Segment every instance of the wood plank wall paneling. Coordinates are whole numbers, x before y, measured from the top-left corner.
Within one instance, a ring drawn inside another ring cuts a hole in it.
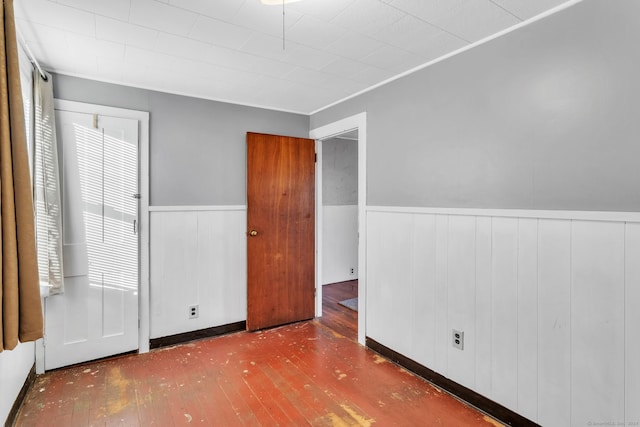
[[[572,424],[583,425],[590,423],[612,422],[616,425],[624,424],[624,385],[625,381],[624,342],[624,275],[625,263],[624,248],[625,244],[624,223],[572,221],[571,339]]]
[[[447,352],[440,349],[448,349],[451,344],[451,333],[448,329],[447,315],[448,305],[448,294],[447,290],[448,276],[448,242],[449,216],[439,215],[436,218],[436,234],[435,238],[436,246],[435,256],[436,266],[435,299],[436,314],[435,319],[435,370],[448,377],[448,365]],[[367,258],[368,265],[371,261]],[[415,326],[420,328],[420,324]]]
[[[538,364],[538,423],[542,425],[570,425],[571,361],[570,337],[571,277],[571,221],[561,220],[540,220],[538,230],[538,338],[537,342]]]
[[[536,418],[538,405],[537,398],[537,368],[538,312],[538,255],[537,251],[538,219],[518,219],[518,225],[517,304],[516,308],[518,317],[517,328],[517,358],[518,362],[517,369],[518,387],[517,404],[520,414],[530,419]]]
[[[640,376],[640,338],[640,224],[627,223],[625,233],[625,331],[625,379],[625,393],[626,401],[625,405],[626,421],[631,422],[640,421],[640,381],[637,380]]]
[[[246,320],[246,212],[243,208],[231,209],[225,208],[204,210],[199,208],[180,210],[152,210],[150,214],[150,295],[151,338],[158,338],[218,326]],[[197,304],[199,308],[199,317],[191,320],[188,315],[188,306]]]
[[[453,339],[449,331],[449,345],[444,346],[448,351],[447,357],[449,377],[456,382],[468,384],[471,388],[475,386],[475,339],[477,335],[475,331],[475,264],[475,233],[476,225],[474,217],[466,216],[458,216],[449,218],[448,231],[449,237],[447,259],[447,276],[448,280],[447,293],[447,298],[449,302],[447,313],[447,327],[445,331],[460,330],[465,331],[464,351],[455,348],[450,344]]]
[[[475,298],[476,330],[477,336],[475,340],[476,347],[475,374],[475,391],[485,396],[492,396],[492,371],[486,367],[491,366],[492,354],[492,318],[485,313],[490,313],[492,301],[492,271],[491,266],[492,248],[492,219],[488,217],[476,217],[476,264],[475,268],[476,276]]]
[[[405,210],[369,207],[367,214],[367,335],[378,342],[542,425],[576,426],[591,423],[634,423],[640,421],[640,284],[640,226],[636,217],[596,215],[590,221],[588,213],[579,213],[574,220],[568,212],[560,212],[556,219],[549,211],[537,219],[533,211],[523,216],[484,214],[479,209],[468,215],[440,210],[431,213],[409,208]],[[465,331],[465,348],[462,352],[451,346],[451,328]]]
[[[409,308],[411,312],[411,318],[415,320],[415,324],[421,327],[411,327],[411,347],[412,351],[408,356],[413,359],[423,360],[431,366],[435,364],[436,345],[435,341],[436,331],[435,323],[436,319],[435,288],[436,266],[435,249],[436,251],[435,238],[436,222],[434,216],[415,216],[413,226],[415,232],[413,236],[412,258],[411,297],[411,303]]]
[[[492,310],[489,314],[492,319],[492,359],[491,370],[492,374],[493,398],[508,408],[517,411],[518,362],[517,353],[518,333],[517,304],[518,220],[517,218],[493,218],[492,251]]]

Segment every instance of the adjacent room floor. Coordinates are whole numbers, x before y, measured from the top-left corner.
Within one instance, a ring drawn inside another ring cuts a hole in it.
[[[280,327],[256,333],[242,332],[161,349],[142,355],[130,355],[54,371],[38,377],[28,394],[17,422],[18,426],[87,426],[91,425],[160,426],[187,425],[224,426],[418,426],[487,426],[500,424],[356,343],[357,313],[336,303],[358,293],[352,281],[324,287],[324,316],[320,319]]]

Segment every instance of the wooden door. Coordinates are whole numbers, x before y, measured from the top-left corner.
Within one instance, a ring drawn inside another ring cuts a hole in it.
[[[247,330],[254,330],[314,318],[315,293],[315,142],[310,139],[247,133],[247,219],[248,223],[247,246],[248,263],[247,312]]]
[[[61,154],[63,206],[65,293],[45,298],[45,369],[48,370],[130,351],[138,349],[138,238],[137,229],[138,201],[134,196],[138,191],[138,120],[56,110],[56,125]]]

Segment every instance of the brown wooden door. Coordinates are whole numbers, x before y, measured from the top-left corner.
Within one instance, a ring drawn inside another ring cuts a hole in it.
[[[248,266],[247,307],[247,330],[254,330],[313,318],[315,303],[315,145],[313,140],[300,138],[247,133],[247,220],[248,224],[247,245]]]

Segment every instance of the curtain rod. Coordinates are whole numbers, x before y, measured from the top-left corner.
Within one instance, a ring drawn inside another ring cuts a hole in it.
[[[16,28],[16,32],[18,36],[19,41],[32,65],[36,67],[43,80],[47,81],[48,78],[35,57],[29,48],[24,38],[20,32]]]

